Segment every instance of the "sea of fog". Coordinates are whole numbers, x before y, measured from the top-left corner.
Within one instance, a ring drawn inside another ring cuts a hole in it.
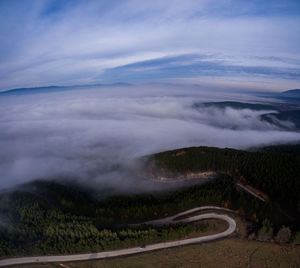
[[[225,101],[257,102],[263,100],[256,97],[239,93],[226,94],[209,90],[201,90],[197,88],[157,86],[153,87],[127,86],[120,87],[107,87],[61,91],[26,94],[0,95],[0,174],[1,182],[0,189],[37,179],[75,177],[85,181],[98,182],[104,185],[120,186],[129,185],[128,178],[119,174],[114,168],[121,164],[130,163],[137,157],[161,151],[183,147],[204,145],[208,146],[229,147],[241,149],[253,146],[300,141],[299,132],[287,131],[260,120],[260,115],[266,111],[256,111],[248,109],[239,110],[231,108],[222,109],[210,107],[194,108],[192,104],[213,101]]]

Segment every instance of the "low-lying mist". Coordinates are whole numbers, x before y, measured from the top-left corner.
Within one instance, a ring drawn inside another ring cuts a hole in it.
[[[220,92],[214,94],[196,89],[161,87],[149,87],[125,86],[93,89],[30,94],[0,96],[0,167],[1,189],[38,179],[61,178],[75,178],[87,183],[92,183],[102,186],[128,190],[130,189],[141,190],[146,187],[144,182],[132,178],[127,174],[120,172],[120,167],[132,167],[137,157],[161,151],[183,147],[203,145],[221,147],[229,147],[241,149],[254,146],[291,142],[300,140],[299,132],[283,130],[268,122],[261,120],[261,115],[267,111],[260,110],[208,107],[195,108],[193,104],[201,102],[231,100],[246,102],[250,100],[259,101],[256,97],[252,97],[239,94],[226,95]],[[292,126],[291,122],[282,122],[283,125]]]

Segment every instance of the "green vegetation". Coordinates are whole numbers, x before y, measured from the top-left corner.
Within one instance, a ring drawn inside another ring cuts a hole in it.
[[[264,152],[272,152],[288,154],[299,159],[297,160],[300,161],[300,145],[299,143],[297,144],[288,144],[278,145],[268,146],[260,148],[256,148],[257,151]]]
[[[262,225],[260,229],[258,231],[258,240],[263,241],[265,241],[271,239],[273,235],[273,229],[269,220],[267,219],[265,219],[262,223]]]
[[[132,228],[124,227],[116,230],[104,229],[98,229],[92,222],[85,219],[79,219],[75,217],[70,217],[66,218],[60,218],[60,223],[52,217],[46,221],[47,226],[43,225],[43,229],[35,225],[31,227],[23,225],[23,229],[19,226],[19,232],[11,231],[7,233],[2,233],[0,245],[1,245],[1,256],[11,255],[56,254],[64,253],[69,254],[81,252],[90,252],[138,246],[147,243],[153,243],[171,240],[177,240],[186,237],[192,233],[200,234],[207,231],[212,228],[209,224],[196,225],[192,224],[186,225],[178,224],[171,227],[165,227],[155,228],[148,226],[144,226],[137,228]],[[33,228],[38,228],[38,232],[31,229]],[[56,221],[56,225],[53,223]]]
[[[135,195],[124,195],[107,197],[101,200],[93,198],[94,194],[88,192],[89,190],[74,184],[65,185],[55,182],[34,182],[30,191],[20,191],[9,194],[1,194],[0,207],[1,218],[6,220],[6,225],[2,225],[0,229],[0,256],[69,253],[98,251],[133,246],[165,240],[181,238],[192,232],[198,231],[190,225],[180,225],[166,228],[155,228],[147,226],[142,226],[138,228],[130,228],[125,224],[164,217],[193,207],[210,204],[215,205],[221,205],[225,203],[239,212],[243,216],[250,219],[255,215],[255,222],[259,223],[266,217],[275,222],[280,226],[287,223],[275,204],[269,203],[265,204],[236,189],[230,176],[222,175],[216,181],[190,187],[166,193]]]
[[[268,194],[271,198],[290,211],[296,211],[300,212],[300,161],[299,157],[288,153],[270,152],[252,152],[230,149],[223,149],[208,147],[193,147],[164,152],[156,154],[147,158],[146,162],[146,166],[152,167],[147,172],[153,176],[164,176],[173,178],[182,174],[187,174],[192,172],[211,171],[217,171],[222,173],[226,173],[232,176],[236,179],[245,179],[254,186]]]
[[[252,222],[249,232],[258,232],[258,236],[272,232],[277,235],[284,225],[290,228],[293,241],[299,241],[299,219],[296,212],[290,218],[282,208],[281,204],[290,208],[293,213],[297,208],[292,202],[299,205],[299,160],[297,151],[285,153],[269,151],[265,152],[247,152],[229,149],[199,147],[178,150],[161,153],[146,158],[146,164],[152,167],[147,172],[153,175],[166,175],[174,177],[178,174],[209,170],[219,171],[218,176],[215,180],[199,185],[191,186],[167,192],[160,192],[141,194],[105,196],[93,189],[71,182],[37,181],[25,186],[20,190],[0,194],[0,256],[54,254],[90,252],[134,246],[185,237],[194,233],[207,231],[208,226],[186,225],[179,225],[157,228],[146,226],[141,226],[137,228],[129,227],[129,223],[138,223],[157,218],[162,218],[192,208],[205,205],[213,205],[231,208],[244,219]],[[267,202],[262,202],[247,193],[236,188],[236,180],[241,178],[269,194],[272,198]],[[284,232],[280,237],[286,237]]]

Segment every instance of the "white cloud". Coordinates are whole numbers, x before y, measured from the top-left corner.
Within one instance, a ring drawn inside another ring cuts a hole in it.
[[[67,83],[71,84],[75,81],[93,81],[106,80],[101,75],[105,69],[138,61],[165,56],[190,53],[211,54],[245,65],[258,66],[266,61],[252,59],[257,56],[273,56],[294,58],[299,60],[299,38],[296,32],[300,20],[294,17],[277,16],[238,16],[238,10],[231,16],[223,16],[222,10],[234,10],[234,1],[173,1],[120,1],[115,4],[104,1],[84,1],[76,5],[70,5],[54,14],[42,15],[46,7],[39,1],[32,2],[28,7],[22,4],[15,4],[13,10],[6,14],[2,21],[8,20],[11,22],[2,26],[2,50],[8,52],[1,56],[0,65],[0,80],[2,88],[59,83]],[[268,62],[269,65],[276,66],[275,62]]]
[[[1,96],[0,101],[0,112],[1,116],[0,125],[0,166],[1,188],[38,178],[63,177],[79,177],[88,181],[94,181],[108,185],[114,185],[128,181],[128,187],[132,186],[130,179],[123,174],[114,172],[114,166],[126,163],[139,156],[165,150],[189,146],[198,146],[203,145],[224,147],[245,148],[249,146],[300,140],[299,132],[283,131],[259,119],[260,112],[249,110],[238,111],[233,109],[222,110],[209,108],[203,108],[199,110],[192,108],[192,103],[229,99],[226,95],[205,92],[198,89],[165,87],[147,88],[138,87],[120,88],[104,88],[14,96]],[[246,96],[232,95],[230,99],[242,100]],[[135,187],[139,187],[139,183],[134,182]]]

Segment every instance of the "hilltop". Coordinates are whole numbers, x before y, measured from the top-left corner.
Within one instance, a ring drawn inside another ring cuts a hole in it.
[[[289,90],[281,92],[282,95],[289,96],[295,96],[300,97],[300,89],[291,89],[293,90]]]
[[[200,146],[202,147],[195,147],[185,148],[163,152],[152,155],[145,158],[146,166],[149,167],[147,171],[150,177],[158,178],[162,177],[167,178],[176,178],[180,179],[204,172],[212,172],[225,173],[231,176],[237,180],[245,180],[255,187],[262,190],[282,205],[291,209],[297,212],[300,202],[299,194],[300,188],[300,182],[299,178],[300,170],[300,160],[299,153],[295,151],[295,154],[285,153],[283,148],[279,153],[280,149],[276,150],[276,147],[268,148],[268,151],[251,152],[226,148],[222,149],[218,148]]]
[[[19,88],[9,89],[4,91],[0,91],[0,95],[9,95],[24,94],[41,93],[45,93],[61,91],[79,89],[97,88],[100,87],[115,87],[132,86],[132,84],[120,82],[116,82],[118,83],[106,84],[88,84],[76,85],[64,86],[56,85],[37,87]]]

